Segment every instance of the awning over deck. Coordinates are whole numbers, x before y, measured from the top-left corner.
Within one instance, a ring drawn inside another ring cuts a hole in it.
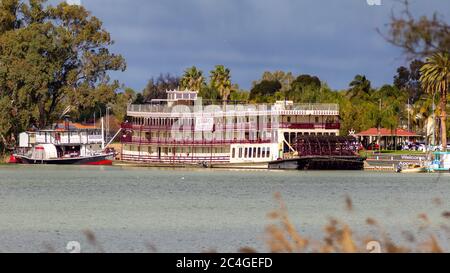
[[[385,128],[381,128],[379,131],[378,128],[371,128],[367,130],[362,132],[361,132],[355,135],[362,137],[379,137],[377,136],[386,137],[421,137],[418,134],[410,131],[398,128],[398,129],[393,130]]]

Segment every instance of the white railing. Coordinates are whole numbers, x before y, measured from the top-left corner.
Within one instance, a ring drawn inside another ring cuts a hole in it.
[[[58,144],[62,145],[69,144],[78,144],[76,145],[83,144],[101,144],[102,142],[102,136],[100,135],[72,135],[62,134],[59,136],[54,135],[56,134],[38,134],[35,139],[35,143],[38,144]]]
[[[127,109],[129,116],[142,117],[194,117],[207,115],[208,116],[257,116],[302,115],[333,116],[339,115],[339,104],[306,104],[280,105],[257,104],[235,105],[225,105],[189,106],[172,107],[167,105],[156,105],[146,104],[144,105],[129,105]]]

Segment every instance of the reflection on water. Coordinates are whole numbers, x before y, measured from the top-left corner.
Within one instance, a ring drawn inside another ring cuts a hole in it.
[[[329,217],[335,217],[345,221],[360,233],[370,232],[364,221],[369,217],[377,219],[394,237],[403,230],[416,231],[419,224],[418,214],[425,212],[436,227],[445,222],[440,213],[449,209],[450,183],[450,174],[407,174],[360,172],[239,171],[195,169],[145,169],[141,168],[56,166],[0,166],[0,251],[45,251],[49,246],[62,253],[68,241],[80,241],[84,251],[95,251],[94,247],[88,245],[82,231],[88,229],[94,232],[98,240],[107,251],[130,252],[142,252],[154,247],[161,252],[196,252],[214,249],[218,251],[237,251],[240,247],[249,246],[266,251],[262,237],[265,227],[268,223],[267,213],[274,208],[273,193],[280,192],[289,208],[289,212],[300,232],[317,239],[323,238],[323,228]],[[354,209],[352,213],[345,210],[345,198],[348,194],[352,198]],[[441,199],[440,204],[436,204],[435,199]]]

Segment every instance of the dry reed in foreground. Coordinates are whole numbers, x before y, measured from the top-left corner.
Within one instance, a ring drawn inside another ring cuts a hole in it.
[[[290,219],[286,205],[283,200],[280,193],[276,193],[275,196],[278,206],[275,210],[269,213],[268,218],[275,222],[267,226],[265,240],[271,252],[276,253],[300,253],[304,252],[325,253],[356,253],[379,252],[392,253],[421,252],[440,253],[445,251],[434,234],[427,229],[431,224],[426,214],[420,214],[419,217],[424,224],[419,231],[422,235],[426,234],[427,239],[422,242],[417,241],[415,236],[410,232],[402,232],[403,237],[411,244],[417,246],[412,248],[400,245],[392,241],[385,230],[381,227],[375,219],[369,218],[365,221],[367,225],[376,228],[378,235],[376,238],[372,236],[367,236],[364,238],[358,238],[354,236],[351,228],[346,224],[336,219],[330,219],[324,230],[324,238],[320,241],[314,241],[300,234]],[[353,203],[350,197],[346,197],[346,207],[348,211],[353,210]],[[450,212],[443,212],[442,217],[446,219],[450,219]],[[450,229],[446,224],[440,227],[448,234]],[[440,205],[441,201],[436,199],[435,203]],[[245,252],[250,252],[247,248]]]

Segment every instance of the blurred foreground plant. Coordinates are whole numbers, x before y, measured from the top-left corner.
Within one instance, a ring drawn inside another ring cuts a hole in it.
[[[283,200],[280,193],[275,193],[275,199],[278,204],[277,208],[268,214],[269,220],[275,221],[266,228],[265,242],[272,253],[298,253],[304,252],[327,253],[364,253],[376,251],[390,253],[421,252],[441,253],[445,251],[435,235],[427,230],[431,224],[426,214],[420,214],[419,217],[423,223],[420,229],[420,233],[425,234],[426,240],[422,242],[417,242],[415,237],[412,233],[404,231],[402,235],[406,238],[408,242],[415,245],[413,249],[393,242],[390,238],[387,233],[378,223],[375,219],[369,218],[365,221],[367,225],[376,228],[378,236],[367,236],[364,238],[357,238],[353,233],[352,229],[346,224],[334,218],[330,219],[324,230],[325,235],[322,241],[314,241],[300,234],[290,219],[286,205]],[[350,212],[353,208],[353,203],[349,196],[346,199],[346,207]],[[441,225],[441,227],[448,235],[450,230],[447,225]],[[450,212],[444,212],[441,217],[450,218]],[[377,250],[377,245],[382,248]]]

